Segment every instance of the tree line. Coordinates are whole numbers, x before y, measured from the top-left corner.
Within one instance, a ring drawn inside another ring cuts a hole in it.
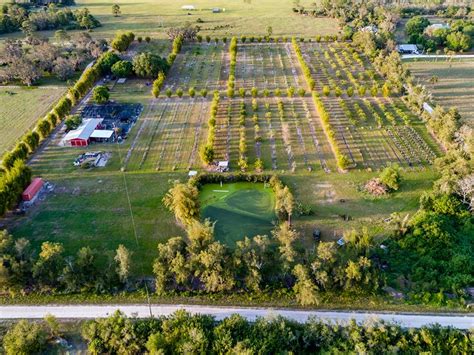
[[[22,6],[19,4],[3,4],[0,10],[0,34],[22,31],[29,37],[36,31],[52,30],[57,29],[71,30],[84,29],[89,30],[101,26],[100,22],[93,16],[87,8],[80,9],[73,11],[68,8],[59,8],[53,4],[44,9],[31,11],[27,6]]]
[[[92,354],[173,354],[177,353],[196,354],[271,354],[294,353],[302,354],[337,353],[365,353],[369,354],[392,353],[469,353],[472,349],[472,332],[434,325],[418,328],[404,328],[398,325],[379,321],[368,321],[361,325],[352,320],[344,324],[326,323],[313,316],[304,323],[299,323],[283,317],[259,318],[252,322],[239,315],[235,314],[220,320],[208,315],[192,315],[184,311],[178,311],[169,316],[162,316],[150,319],[140,319],[130,318],[118,311],[107,318],[87,321],[81,325],[81,337],[75,336],[87,344],[87,351]],[[43,322],[31,322],[22,320],[8,327],[3,338],[3,347],[6,355],[27,354],[64,350],[56,340],[72,337],[53,316],[47,316]]]
[[[76,255],[66,256],[66,251],[61,243],[43,242],[39,250],[32,247],[30,241],[25,238],[15,239],[5,231],[0,231],[0,289],[9,290],[12,295],[18,290],[29,290],[29,292],[50,293],[70,293],[87,292],[99,294],[104,293],[110,293],[117,290],[126,288],[130,279],[132,264],[132,252],[120,244],[117,249],[106,253],[106,262],[99,260],[99,255],[89,247],[83,247],[77,251]]]

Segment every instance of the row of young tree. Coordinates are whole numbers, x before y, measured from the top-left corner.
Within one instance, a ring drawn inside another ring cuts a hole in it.
[[[162,316],[151,319],[131,319],[118,311],[107,318],[88,321],[82,324],[81,337],[87,344],[87,351],[92,354],[173,354],[177,353],[194,354],[272,354],[289,353],[308,354],[331,353],[366,353],[370,354],[391,353],[470,353],[472,344],[472,332],[433,325],[420,328],[404,328],[398,325],[383,322],[371,321],[361,324],[351,321],[345,324],[328,323],[316,318],[310,318],[304,324],[282,317],[276,317],[271,319],[259,318],[252,322],[237,314],[219,320],[207,315],[192,315],[184,311],[178,311],[169,316]],[[57,341],[65,337],[62,325],[52,316],[47,316],[44,322],[30,322],[23,320],[9,326],[3,339],[3,347],[7,355],[37,353],[62,350]]]
[[[45,9],[31,11],[28,7],[21,6],[17,4],[3,4],[0,10],[0,34],[22,31],[28,36],[32,36],[35,31],[39,31],[59,29],[70,30],[84,29],[89,30],[101,26],[100,22],[93,16],[87,8],[84,8],[73,11],[68,8],[59,8],[53,4]]]
[[[37,292],[70,293],[85,292],[98,293],[110,292],[125,288],[129,282],[132,263],[132,252],[120,244],[116,251],[105,252],[106,263],[103,261],[104,255],[99,255],[90,247],[81,247],[75,256],[66,256],[66,251],[61,243],[44,242],[37,251],[26,238],[15,239],[5,231],[0,231],[0,289],[9,291],[13,296],[16,291],[25,290]]]
[[[153,76],[158,78],[154,81],[152,87],[152,94],[155,98],[159,97],[162,87],[166,78],[166,74],[169,69],[174,62],[182,47],[184,43],[184,39],[187,38],[186,29],[178,29],[176,33],[173,32],[174,34],[172,41],[172,50],[167,59],[166,64],[158,73]],[[194,93],[194,88],[190,93]]]
[[[213,162],[215,153],[214,152],[215,133],[216,127],[216,122],[218,109],[220,98],[219,92],[215,91],[214,94],[210,109],[210,116],[208,120],[208,131],[207,140],[205,144],[200,147],[200,156],[202,161],[206,166]]]

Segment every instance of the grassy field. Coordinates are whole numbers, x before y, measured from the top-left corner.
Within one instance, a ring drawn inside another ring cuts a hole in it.
[[[209,219],[216,222],[215,228],[216,238],[230,246],[235,246],[236,241],[243,239],[244,236],[269,235],[276,218],[274,211],[275,199],[274,194],[270,187],[266,187],[261,183],[242,183],[224,184],[221,186],[218,184],[207,184],[203,186],[200,192],[201,217]]]
[[[338,33],[338,26],[335,20],[327,18],[317,18],[292,14],[293,0],[255,0],[251,1],[237,0],[197,0],[190,2],[186,0],[143,0],[138,2],[134,0],[76,0],[77,7],[87,7],[93,15],[97,17],[103,26],[94,30],[93,34],[100,38],[111,38],[117,30],[132,31],[139,35],[165,38],[167,28],[181,26],[187,22],[201,26],[201,34],[222,37],[236,35],[266,35],[268,26],[272,27],[274,36],[292,35],[310,37],[320,34],[325,35]],[[122,14],[117,18],[112,15],[111,6],[116,3],[120,5]],[[181,10],[181,6],[193,4],[197,10],[192,12]],[[226,11],[215,14],[210,10],[216,6]],[[53,35],[53,31],[46,31],[41,34],[49,37]],[[21,32],[12,35],[15,37],[24,36]],[[0,0],[0,4],[7,3],[10,0]],[[301,4],[309,4],[310,0],[304,0]],[[203,23],[197,23],[198,19],[202,19]],[[0,36],[4,38],[8,36]]]
[[[433,97],[436,103],[441,105],[446,108],[453,107],[457,108],[465,121],[474,126],[474,64],[474,60],[443,60],[434,61],[420,60],[407,62],[409,68],[415,76],[423,84],[433,93]],[[438,77],[438,81],[434,84],[430,79],[434,76]]]
[[[44,115],[57,101],[66,90],[65,86],[44,86],[32,88],[8,87],[0,87],[0,138],[0,155],[13,146],[17,140],[21,136],[34,126],[38,119]]]

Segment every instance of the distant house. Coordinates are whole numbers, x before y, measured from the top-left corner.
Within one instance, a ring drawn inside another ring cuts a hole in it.
[[[220,13],[222,10],[219,8],[213,8],[212,11],[214,13]]]
[[[194,5],[184,5],[180,8],[183,10],[188,11],[195,11],[196,9]]]
[[[419,49],[416,44],[399,44],[401,45],[397,45],[396,50],[401,54],[420,54]]]
[[[427,27],[426,27],[425,31],[434,31],[440,29],[450,29],[450,28],[449,24],[432,24]]]
[[[366,26],[360,29],[360,31],[365,32],[367,32],[374,33],[374,34],[378,32],[378,27],[374,25],[369,25],[367,26]]]

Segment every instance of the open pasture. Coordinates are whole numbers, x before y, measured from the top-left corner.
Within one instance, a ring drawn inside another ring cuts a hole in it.
[[[208,117],[209,103],[206,99],[198,98],[193,99],[165,98],[151,101],[136,126],[136,134],[128,140],[128,150],[124,152],[123,165],[127,170],[183,170],[200,165],[198,150],[201,142],[205,137],[205,123]]]
[[[321,91],[324,86],[328,86],[332,91],[337,87],[345,90],[349,87],[355,88],[362,85],[369,89],[375,84],[379,84],[381,80],[368,59],[361,53],[352,48],[348,43],[344,42],[319,43],[314,42],[299,43],[303,56],[311,71],[316,84],[315,89]]]
[[[163,91],[170,89],[174,91],[178,88],[184,89],[185,93],[192,87],[195,88],[197,95],[201,89],[206,89],[210,91],[225,89],[228,76],[228,64],[226,60],[227,48],[222,42],[218,44],[211,43],[187,45],[183,46],[167,76]]]
[[[243,44],[239,43],[238,47],[235,79],[236,81],[236,88],[243,88],[248,89],[252,88],[273,90],[277,88],[283,90],[291,86],[297,88],[306,87],[292,47],[291,43],[261,43]]]
[[[241,155],[247,157],[250,171],[257,159],[261,159],[266,170],[278,170],[301,171],[318,169],[329,170],[334,167],[334,159],[315,112],[314,105],[310,98],[264,98],[252,99],[245,99],[221,100],[217,116],[215,150],[217,160],[229,160],[233,170],[238,169],[238,162]],[[242,154],[240,146],[243,139],[247,150]]]
[[[401,100],[385,98],[364,98],[360,99],[324,98],[323,101],[326,108],[330,113],[330,122],[336,133],[336,139],[340,149],[350,160],[354,167],[361,168],[379,169],[394,163],[407,168],[421,168],[431,164],[439,154],[439,149],[429,136],[422,122],[409,113]]]
[[[42,87],[27,88],[13,87],[0,87],[0,156],[7,150],[11,148],[20,137],[36,124],[37,120],[50,110],[51,108],[64,93],[67,87],[57,86],[44,86]]]
[[[406,63],[416,78],[430,90],[433,94],[434,101],[446,108],[454,107],[458,109],[464,120],[474,128],[474,60],[469,60],[443,60],[431,61],[423,60],[411,61]]]

